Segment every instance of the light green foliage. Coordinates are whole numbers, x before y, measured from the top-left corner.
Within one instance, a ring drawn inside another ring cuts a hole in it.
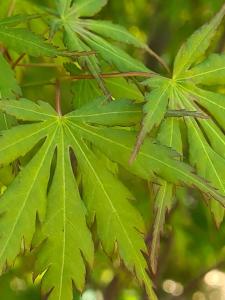
[[[190,198],[188,190],[192,189],[192,197],[199,193],[208,202],[218,227],[223,222],[225,202],[225,136],[225,97],[223,91],[225,62],[223,54],[212,54],[207,57],[207,52],[225,13],[224,6],[214,18],[191,36],[179,51],[175,59],[173,74],[168,78],[153,72],[141,62],[126,52],[126,45],[144,50],[153,56],[168,70],[167,64],[149,48],[124,28],[109,21],[92,19],[107,4],[107,0],[58,0],[51,2],[49,8],[46,1],[21,1],[9,3],[8,14],[4,5],[4,17],[0,21],[0,189],[0,273],[9,269],[21,254],[34,255],[30,270],[37,282],[41,281],[43,296],[51,300],[75,300],[74,293],[83,291],[87,280],[100,269],[98,254],[104,251],[104,268],[112,273],[112,286],[121,280],[131,287],[137,281],[145,290],[150,300],[157,300],[154,284],[151,278],[149,264],[153,273],[158,271],[157,262],[159,257],[160,241],[167,215],[177,201],[181,200],[180,206]],[[128,271],[120,275],[119,260]],[[98,287],[98,283],[94,280],[89,284]],[[44,101],[35,101],[39,94]],[[188,215],[182,208],[180,213]],[[191,247],[182,242],[183,247]],[[150,204],[149,198],[155,202]]]
[[[211,54],[208,58],[204,59],[205,52],[209,47],[218,27],[222,21],[225,11],[224,5],[219,13],[207,24],[194,33],[180,49],[175,59],[173,75],[172,79],[168,79],[157,76],[145,81],[144,84],[151,89],[147,102],[144,106],[143,111],[144,115],[140,130],[131,160],[134,160],[141,146],[141,144],[146,134],[152,131],[154,125],[158,127],[158,138],[160,142],[173,148],[182,154],[184,145],[181,136],[180,126],[183,121],[174,118],[163,120],[167,109],[184,112],[184,121],[183,126],[186,128],[188,137],[188,152],[190,164],[196,167],[198,174],[212,184],[225,196],[224,183],[224,153],[222,150],[224,139],[221,129],[225,129],[224,119],[225,95],[206,90],[197,86],[198,84],[211,85],[220,85],[224,83],[223,77],[224,61],[223,54]],[[157,248],[165,217],[166,212],[170,210],[173,197],[172,188],[165,182],[160,182],[160,187],[156,197],[155,204],[157,213],[154,226],[151,259],[152,271],[156,271]],[[219,226],[223,220],[224,214],[224,209],[211,197],[210,202],[211,210],[214,216],[217,226]],[[193,112],[192,118],[187,112]],[[157,104],[154,106],[154,98]]]
[[[93,27],[88,23],[92,20],[79,19],[79,17],[90,17],[97,13],[107,2],[106,0],[102,1],[86,0],[84,1],[75,1],[72,7],[68,11],[64,13],[65,17],[59,21],[65,29],[65,42],[67,47],[72,51],[86,51],[89,49],[93,49],[106,61],[110,64],[116,66],[121,71],[149,71],[143,64],[130,56],[124,51],[118,47],[113,45],[101,37],[110,37],[106,35],[106,29],[99,29],[98,23]],[[112,28],[112,23],[110,27],[115,33],[116,29],[118,34],[114,34],[109,36],[117,41],[122,41],[143,48],[143,44],[137,40],[128,32],[124,29],[119,27]],[[98,61],[95,59],[85,58],[82,63],[87,64],[92,73],[98,72]],[[106,25],[110,23],[103,23]],[[126,37],[124,40],[124,34]],[[108,33],[110,35],[109,30]]]
[[[36,212],[41,222],[40,228],[35,239],[35,244],[39,244],[43,241],[37,263],[37,272],[42,273],[45,269],[49,269],[43,279],[43,287],[46,293],[54,287],[49,299],[71,299],[72,288],[71,279],[80,291],[84,285],[85,266],[80,251],[88,262],[92,265],[93,255],[93,248],[89,231],[85,223],[85,212],[74,176],[70,159],[70,147],[74,152],[82,176],[83,195],[91,220],[96,214],[99,237],[106,252],[112,254],[116,241],[120,255],[129,269],[134,270],[140,283],[144,283],[149,294],[154,300],[154,293],[151,286],[151,282],[146,272],[147,265],[141,252],[147,252],[141,232],[145,232],[141,216],[127,200],[132,198],[129,192],[118,179],[105,168],[86,143],[82,139],[92,142],[110,158],[125,166],[127,165],[126,159],[136,135],[126,130],[102,128],[102,125],[115,126],[123,125],[130,108],[134,109],[131,103],[120,101],[106,105],[102,104],[94,111],[89,105],[63,117],[57,116],[53,109],[45,103],[41,102],[37,105],[30,101],[21,99],[20,101],[1,101],[0,109],[22,121],[39,122],[19,126],[4,132],[1,141],[0,164],[7,164],[26,154],[40,141],[42,142],[35,154],[19,174],[4,194],[0,206],[0,210],[4,215],[1,220],[1,227],[4,233],[1,238],[1,251],[0,260],[2,270],[6,262],[11,265],[19,252],[23,239],[25,249],[29,249],[35,230]],[[224,199],[192,173],[191,169],[175,160],[172,153],[160,146],[148,141],[145,150],[130,171],[144,178],[156,173],[169,180],[198,186],[205,194],[210,194],[223,203]],[[48,192],[48,184],[55,151],[57,156],[53,178]],[[11,199],[17,194],[16,202]],[[114,112],[120,107],[120,114]],[[137,122],[136,117],[130,124]],[[74,261],[72,265],[70,258]]]

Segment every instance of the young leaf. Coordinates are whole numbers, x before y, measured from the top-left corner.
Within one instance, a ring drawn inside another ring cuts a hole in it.
[[[118,212],[122,205],[126,206],[126,214],[111,220],[107,216],[107,221],[112,233],[111,247],[107,246],[108,236],[101,234],[102,226],[100,229],[99,236],[106,250],[111,253],[115,242],[118,243],[120,255],[129,269],[134,270],[140,282],[145,284],[147,290],[152,299],[156,299],[153,292],[151,282],[146,271],[147,264],[142,253],[145,249],[144,238],[138,230],[143,231],[143,222],[139,214],[128,202],[129,193],[119,180],[111,176],[104,166],[100,166],[92,151],[81,139],[78,131],[75,131],[68,117],[58,117],[48,105],[42,102],[38,105],[23,99],[19,101],[1,101],[0,105],[1,109],[23,121],[38,122],[34,124],[21,125],[6,132],[0,139],[2,147],[0,153],[0,163],[6,164],[27,153],[38,143],[39,149],[9,187],[3,197],[0,208],[3,215],[1,225],[5,233],[0,241],[5,245],[1,248],[0,265],[2,270],[6,262],[11,265],[20,250],[22,238],[25,242],[25,248],[29,249],[35,228],[36,213],[38,213],[41,224],[40,232],[35,239],[35,245],[43,242],[39,255],[36,274],[46,271],[42,283],[44,293],[50,294],[50,299],[72,299],[72,280],[79,290],[83,289],[85,272],[83,257],[91,264],[93,248],[88,230],[85,224],[85,212],[78,193],[78,188],[72,170],[70,155],[71,146],[75,154],[79,168],[81,168],[83,191],[88,187],[86,173],[98,180],[97,200],[106,201],[103,207],[96,203],[95,210],[101,209],[100,222],[104,222],[106,216],[114,214],[114,207],[110,204],[117,188],[121,191],[117,207]],[[56,168],[54,171],[53,180],[49,182],[50,171],[55,151],[57,156]],[[14,194],[19,195],[16,204],[12,199]],[[71,254],[76,263],[71,265]],[[104,112],[106,107],[103,107],[103,122],[105,122]],[[17,138],[12,142],[12,136]],[[27,184],[24,187],[24,179]]]

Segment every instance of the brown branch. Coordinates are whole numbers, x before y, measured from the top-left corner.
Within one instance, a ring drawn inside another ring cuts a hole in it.
[[[61,103],[61,95],[60,82],[57,78],[56,82],[55,86],[56,86],[55,103],[56,112],[57,112],[59,116],[62,116]]]
[[[25,67],[30,68],[35,67],[33,68],[40,67],[54,67],[52,68],[56,67],[60,67],[62,66],[52,63],[30,63],[26,64],[17,64],[16,67]]]
[[[56,82],[54,81],[42,81],[38,82],[34,82],[22,84],[21,87],[24,88],[35,87],[39,86],[50,85],[55,86],[56,84]]]
[[[15,69],[15,68],[24,57],[24,56],[27,54],[23,53],[15,60],[16,61],[12,63],[12,68]]]
[[[151,72],[115,72],[113,73],[108,73],[100,74],[101,78],[109,78],[126,77],[142,77],[149,78],[156,75],[155,73]],[[68,80],[72,80],[91,79],[95,79],[95,77],[91,74],[81,74],[83,75],[69,76],[63,77],[63,79]]]
[[[145,49],[147,53],[156,59],[165,69],[170,75],[171,73],[171,72],[169,67],[165,61],[154,51],[151,48],[147,46]]]
[[[0,46],[0,51],[2,54],[3,55],[4,55],[6,59],[7,59],[9,63],[12,63],[12,59],[8,51],[8,49],[2,46],[1,48]]]

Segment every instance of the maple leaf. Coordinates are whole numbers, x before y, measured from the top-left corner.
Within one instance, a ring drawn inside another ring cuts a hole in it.
[[[211,85],[217,85],[224,84],[224,54],[212,54],[205,58],[205,54],[225,14],[225,7],[224,5],[214,18],[208,23],[204,25],[191,36],[183,45],[175,58],[173,74],[172,78],[168,78],[158,75],[145,81],[144,85],[151,89],[150,93],[146,97],[146,103],[143,108],[144,116],[141,124],[141,128],[130,160],[132,164],[135,159],[147,134],[157,127],[158,140],[163,144],[176,149],[182,156],[183,152],[181,126],[182,122],[187,130],[188,142],[189,163],[197,168],[197,174],[204,178],[210,183],[218,189],[220,193],[225,195],[224,175],[225,161],[224,151],[222,150],[224,146],[224,135],[222,131],[225,129],[224,117],[225,105],[225,98],[223,94],[209,91],[205,87]],[[164,183],[158,192],[156,199],[156,209],[157,213],[156,217],[155,228],[153,232],[153,244],[151,256],[152,271],[156,272],[156,260],[160,234],[162,230],[166,212],[170,210],[175,195],[171,191],[171,187]],[[211,197],[210,206],[218,227],[221,223],[224,216],[224,210],[216,200]],[[166,119],[167,110],[183,111],[183,121],[176,118]],[[193,112],[192,116],[187,112]]]
[[[141,215],[131,204],[128,199],[132,198],[131,194],[121,181],[105,167],[91,146],[93,144],[110,159],[120,164],[142,178],[148,179],[156,174],[169,181],[177,184],[181,183],[200,188],[205,194],[210,195],[225,205],[225,200],[210,186],[192,173],[192,169],[174,158],[176,156],[174,152],[150,140],[146,140],[136,162],[131,167],[127,163],[127,158],[135,139],[135,132],[128,130],[128,126],[136,124],[140,115],[130,101],[116,101],[106,105],[99,101],[94,105],[90,104],[64,116],[58,116],[54,109],[45,102],[35,103],[25,99],[0,101],[0,109],[22,121],[24,123],[1,133],[0,165],[6,165],[24,156],[33,150],[33,154],[3,195],[0,204],[0,211],[2,215],[0,222],[1,236],[0,267],[2,271],[14,262],[16,256],[20,253],[22,240],[25,248],[29,250],[32,245],[40,245],[35,274],[39,274],[48,269],[43,278],[42,285],[44,293],[49,294],[49,299],[72,299],[72,281],[79,290],[83,290],[85,274],[85,267],[84,258],[91,266],[93,262],[93,246],[90,232],[86,224],[86,205],[89,218],[93,221],[96,216],[99,238],[106,252],[111,255],[117,243],[120,256],[129,270],[134,271],[140,283],[144,284],[151,299],[156,299],[147,270],[147,264],[143,255],[147,251],[143,235],[145,231],[144,225]],[[78,167],[81,173],[83,194],[80,194],[71,159],[71,150],[75,155]],[[40,220],[40,228],[36,231],[36,214]]]

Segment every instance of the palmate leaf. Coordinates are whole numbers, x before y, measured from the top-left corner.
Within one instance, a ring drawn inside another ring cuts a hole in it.
[[[94,50],[105,61],[112,66],[123,72],[140,71],[149,72],[149,70],[144,64],[130,56],[125,51],[118,47],[113,45],[104,39],[104,34],[102,36],[87,29],[83,23],[86,20],[78,18],[86,15],[91,16],[99,11],[108,1],[98,1],[88,0],[86,1],[75,1],[72,7],[65,13],[65,17],[61,17],[61,19],[54,20],[53,23],[58,22],[64,30],[64,45],[71,51],[87,51]],[[79,60],[81,67],[85,69],[87,68],[94,76],[97,81],[99,86],[106,96],[111,97],[110,93],[104,81],[100,76],[101,70],[99,63],[99,57],[91,56]],[[140,42],[139,45],[143,48],[143,46]],[[127,35],[132,36],[128,32]],[[121,37],[117,39],[121,41]],[[139,44],[137,40],[136,45]],[[149,52],[152,51],[148,48]],[[158,56],[154,53],[155,57]]]
[[[146,45],[139,41],[123,28],[112,24],[113,23],[103,22],[102,25],[97,21],[93,21],[93,27],[91,24],[92,20],[79,19],[80,17],[91,16],[98,12],[107,2],[106,0],[100,1],[89,0],[85,1],[75,1],[71,8],[65,13],[65,18],[56,20],[64,27],[65,44],[70,51],[79,51],[87,48],[95,51],[109,64],[116,67],[118,70],[126,72],[135,71],[140,71],[149,72],[148,68],[144,66],[141,62],[133,58],[120,48],[109,43],[105,38],[112,38],[117,41],[124,42],[146,50],[152,55],[154,55],[165,67],[165,63]],[[90,62],[86,58],[86,62],[91,72],[100,73],[96,65],[99,61],[95,58],[95,66],[90,69]]]
[[[41,140],[45,139],[40,149],[18,176],[3,196],[1,210],[6,215],[1,219],[3,227],[8,226],[1,241],[3,245],[1,257],[1,269],[6,263],[11,264],[20,250],[22,238],[29,249],[35,229],[36,212],[38,212],[42,225],[39,233],[35,240],[37,244],[46,239],[41,248],[37,264],[37,272],[42,273],[45,269],[49,269],[43,279],[43,288],[45,293],[49,293],[53,289],[50,295],[50,299],[72,299],[72,280],[80,291],[84,284],[85,267],[80,251],[82,251],[84,257],[91,265],[93,254],[93,248],[89,232],[85,224],[85,214],[72,171],[70,160],[70,147],[74,150],[80,167],[86,166],[85,172],[95,171],[94,176],[101,176],[101,181],[98,199],[106,202],[106,207],[102,212],[101,218],[109,214],[111,208],[108,203],[109,189],[106,195],[102,187],[108,188],[107,177],[102,177],[102,167],[100,174],[96,175],[98,163],[89,160],[88,155],[83,152],[87,147],[74,132],[73,126],[65,120],[58,117],[47,104],[40,103],[40,106],[26,100],[1,102],[1,108],[8,113],[14,115],[19,119],[42,123],[22,125],[6,132],[2,138],[2,164],[6,164],[23,155]],[[147,265],[141,251],[145,251],[144,238],[137,230],[143,231],[143,223],[140,216],[129,203],[126,197],[129,194],[120,182],[114,179],[115,187],[120,186],[124,192],[118,202],[118,210],[125,202],[127,210],[127,228],[123,228],[120,218],[109,223],[114,233],[110,245],[113,245],[117,241],[121,255],[130,270],[135,270],[139,280],[144,283],[151,297],[155,299],[150,280],[146,271]],[[50,168],[54,153],[57,148],[57,159],[56,168],[47,198],[46,218],[43,220],[46,202],[46,194],[50,172]],[[10,199],[16,192],[18,196],[17,205]],[[106,246],[105,236],[100,235],[102,243]],[[105,169],[105,173],[112,180],[110,173]],[[24,178],[27,183],[25,187],[22,183]],[[16,137],[16,142],[12,142],[12,136]],[[130,253],[131,242],[134,250]],[[107,251],[112,252],[111,248],[106,247]],[[132,219],[136,214],[137,222]],[[72,259],[75,264],[70,264]],[[90,201],[89,196],[86,201]],[[51,255],[54,250],[55,255]],[[7,151],[8,155],[3,154]]]
[[[184,116],[189,138],[189,143],[190,163],[197,167],[198,174],[210,182],[224,194],[224,180],[222,172],[217,162],[220,161],[223,166],[223,159],[217,151],[222,147],[220,139],[224,136],[219,127],[225,129],[224,117],[225,99],[224,95],[203,89],[196,86],[198,84],[202,84],[206,85],[223,83],[223,78],[224,60],[223,55],[214,54],[203,60],[206,51],[209,47],[212,40],[225,14],[225,6],[223,6],[219,13],[207,24],[194,33],[180,49],[175,59],[173,75],[172,79],[168,79],[158,76],[147,80],[143,83],[150,87],[153,94],[158,90],[165,88],[165,83],[167,79],[169,91],[168,108],[177,111],[193,112],[194,113]],[[221,223],[224,212],[213,199],[211,205],[218,226]],[[154,106],[151,106],[144,111],[145,115],[142,122],[142,127],[147,116],[150,115]],[[161,132],[160,124],[163,120],[163,116],[158,113],[154,118],[159,120],[156,124]],[[205,134],[210,136],[210,145],[204,137]],[[203,121],[201,117],[209,119]],[[176,149],[176,143],[172,147]],[[164,111],[164,117],[166,116]],[[195,142],[196,138],[198,142]]]
[[[3,134],[1,152],[4,157],[0,163],[6,164],[23,155],[31,149],[41,140],[45,139],[43,144],[40,149],[18,176],[3,196],[0,211],[6,215],[1,220],[1,225],[4,231],[1,241],[4,245],[1,249],[0,265],[2,270],[7,261],[7,265],[11,265],[21,248],[21,241],[24,240],[25,248],[29,250],[35,229],[36,213],[43,222],[45,213],[51,217],[42,225],[43,239],[48,238],[41,251],[38,263],[38,271],[42,272],[42,269],[49,269],[43,281],[43,287],[47,294],[54,286],[54,290],[51,294],[51,299],[70,299],[72,294],[72,279],[77,287],[81,289],[84,283],[85,273],[85,269],[81,252],[86,260],[91,263],[93,254],[93,248],[91,238],[85,222],[85,212],[79,197],[72,189],[73,185],[76,192],[76,187],[69,162],[70,149],[68,144],[62,140],[62,127],[56,115],[50,108],[46,110],[46,105],[39,107],[31,102],[21,101],[24,104],[18,109],[17,102],[14,102],[15,107],[9,106],[9,111],[19,119],[37,121],[43,121],[39,123],[17,127]],[[46,196],[51,164],[56,149],[57,147],[57,165],[50,191],[47,198],[49,199],[46,210]],[[48,224],[50,221],[57,224],[58,232],[54,226],[55,236],[50,233],[52,223]],[[77,235],[71,240],[71,236],[75,230],[82,230],[82,236]],[[74,265],[71,265],[70,257],[68,257],[68,251],[74,251],[73,255]],[[58,176],[62,179],[62,185],[59,187],[57,180]],[[51,206],[55,200],[58,205]],[[59,255],[52,256],[53,251]],[[70,222],[76,219],[76,224]],[[80,267],[77,273],[76,265]],[[12,134],[16,140],[12,141]],[[59,209],[59,200],[62,206]],[[21,182],[26,179],[26,184]],[[2,152],[8,152],[7,156]],[[15,202],[15,192],[17,197]],[[54,197],[57,192],[57,198]],[[9,105],[13,102],[9,101]],[[47,256],[51,253],[50,257]]]
[[[36,104],[28,100],[22,99],[18,101],[0,101],[1,110],[23,121],[24,124],[3,132],[1,138],[0,161],[1,165],[6,165],[27,154],[35,147],[33,155],[3,195],[0,204],[0,212],[2,216],[0,220],[1,235],[0,270],[12,264],[15,258],[20,252],[22,240],[27,251],[31,245],[40,245],[35,275],[45,272],[42,283],[43,293],[50,294],[49,299],[72,299],[72,281],[78,289],[82,290],[85,276],[85,266],[83,258],[91,265],[93,258],[93,248],[90,233],[85,222],[85,211],[74,175],[70,158],[71,150],[74,152],[81,175],[83,195],[89,216],[92,220],[96,215],[98,235],[105,250],[108,254],[112,254],[116,242],[121,257],[129,269],[134,271],[140,283],[144,284],[151,299],[156,299],[147,271],[147,265],[142,252],[146,252],[146,247],[144,243],[144,228],[142,218],[136,209],[128,201],[132,196],[125,186],[103,165],[101,161],[92,150],[90,143],[106,154],[108,158],[119,163],[133,173],[145,179],[158,175],[170,182],[187,184],[198,187],[205,194],[216,199],[225,206],[224,197],[195,175],[190,167],[174,159],[174,152],[147,139],[139,156],[132,166],[128,165],[127,160],[135,139],[136,134],[127,128],[123,129],[117,126],[124,126],[124,118],[130,114],[128,102],[113,102],[107,105],[100,104],[94,114],[89,105],[85,108],[61,117],[46,103],[42,102]],[[40,225],[32,244],[33,236],[35,232],[36,213],[40,221]],[[119,103],[124,114],[116,114]],[[130,125],[137,121],[136,116]],[[134,108],[131,102],[130,107]]]

